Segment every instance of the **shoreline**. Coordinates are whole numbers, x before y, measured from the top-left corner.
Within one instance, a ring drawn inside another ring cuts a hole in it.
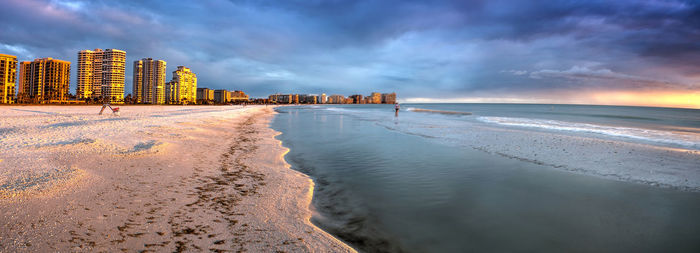
[[[20,111],[6,122],[26,122],[1,129],[0,140],[7,143],[0,164],[4,171],[0,178],[0,186],[13,172],[30,176],[16,182],[26,183],[45,172],[45,167],[62,166],[81,175],[43,189],[0,198],[0,225],[4,228],[0,235],[0,251],[92,251],[111,250],[176,251],[207,250],[220,252],[243,250],[255,251],[356,252],[351,247],[311,223],[313,182],[308,176],[292,169],[284,160],[287,150],[275,136],[279,134],[268,125],[275,114],[271,107],[258,106],[232,107],[134,107],[120,117],[99,117],[89,114],[80,114],[80,107],[61,107],[68,113],[43,105],[34,112]],[[102,134],[101,129],[123,121],[119,132]],[[45,132],[36,145],[27,139],[33,130]],[[43,154],[37,161],[21,161],[20,155]],[[25,168],[16,165],[45,165]],[[47,122],[57,127],[42,128]],[[91,136],[75,138],[75,133]],[[29,126],[30,130],[17,130]]]

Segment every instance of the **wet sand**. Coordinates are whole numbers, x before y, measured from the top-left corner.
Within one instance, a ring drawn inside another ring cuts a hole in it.
[[[4,189],[0,204],[0,252],[110,251],[143,252],[170,252],[201,251],[224,252],[353,252],[353,249],[310,223],[310,204],[314,184],[307,176],[290,169],[283,157],[287,151],[275,137],[279,133],[267,127],[274,114],[272,108],[250,107],[229,111],[212,106],[213,112],[202,112],[206,107],[162,113],[152,107],[146,107],[140,116],[125,119],[119,134],[99,136],[87,141],[42,141],[50,144],[22,144],[21,138],[29,138],[30,134],[10,131],[14,126],[3,125],[1,129],[8,129],[0,140],[7,144],[0,162]],[[23,117],[31,122],[60,121],[55,123],[73,127],[80,126],[61,120],[65,117],[87,121],[98,120],[67,109],[59,115],[12,115],[18,126]],[[135,115],[142,107],[125,107],[121,116]],[[20,108],[27,111],[49,111],[50,107]],[[86,131],[103,125],[95,124],[75,131]],[[21,156],[41,153],[41,160]],[[140,122],[147,127],[127,127]],[[155,114],[164,115],[160,118],[147,118]],[[21,170],[17,165],[36,168]],[[42,164],[57,168],[48,170]],[[180,114],[197,116],[171,116]]]

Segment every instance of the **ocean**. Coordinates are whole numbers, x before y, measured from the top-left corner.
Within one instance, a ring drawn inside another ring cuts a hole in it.
[[[283,133],[277,137],[290,151],[285,158],[293,168],[310,176],[315,181],[312,222],[360,251],[369,252],[631,252],[700,252],[700,110],[664,108],[609,106],[509,104],[403,104],[399,116],[394,116],[393,105],[319,105],[278,107],[272,128]]]

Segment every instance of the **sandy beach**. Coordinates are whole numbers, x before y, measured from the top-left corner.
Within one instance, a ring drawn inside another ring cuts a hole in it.
[[[0,252],[172,252],[197,251],[230,252],[354,252],[352,248],[311,224],[310,204],[314,185],[310,178],[289,168],[283,157],[287,151],[275,137],[279,133],[267,127],[274,113],[271,107],[257,106],[122,106],[120,116],[97,115],[100,106],[2,106],[0,110],[0,225]]]

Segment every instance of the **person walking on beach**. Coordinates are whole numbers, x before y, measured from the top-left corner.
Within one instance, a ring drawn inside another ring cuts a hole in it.
[[[398,113],[400,109],[400,105],[397,103],[395,103],[395,108],[394,106],[395,112],[395,117],[398,117]]]

